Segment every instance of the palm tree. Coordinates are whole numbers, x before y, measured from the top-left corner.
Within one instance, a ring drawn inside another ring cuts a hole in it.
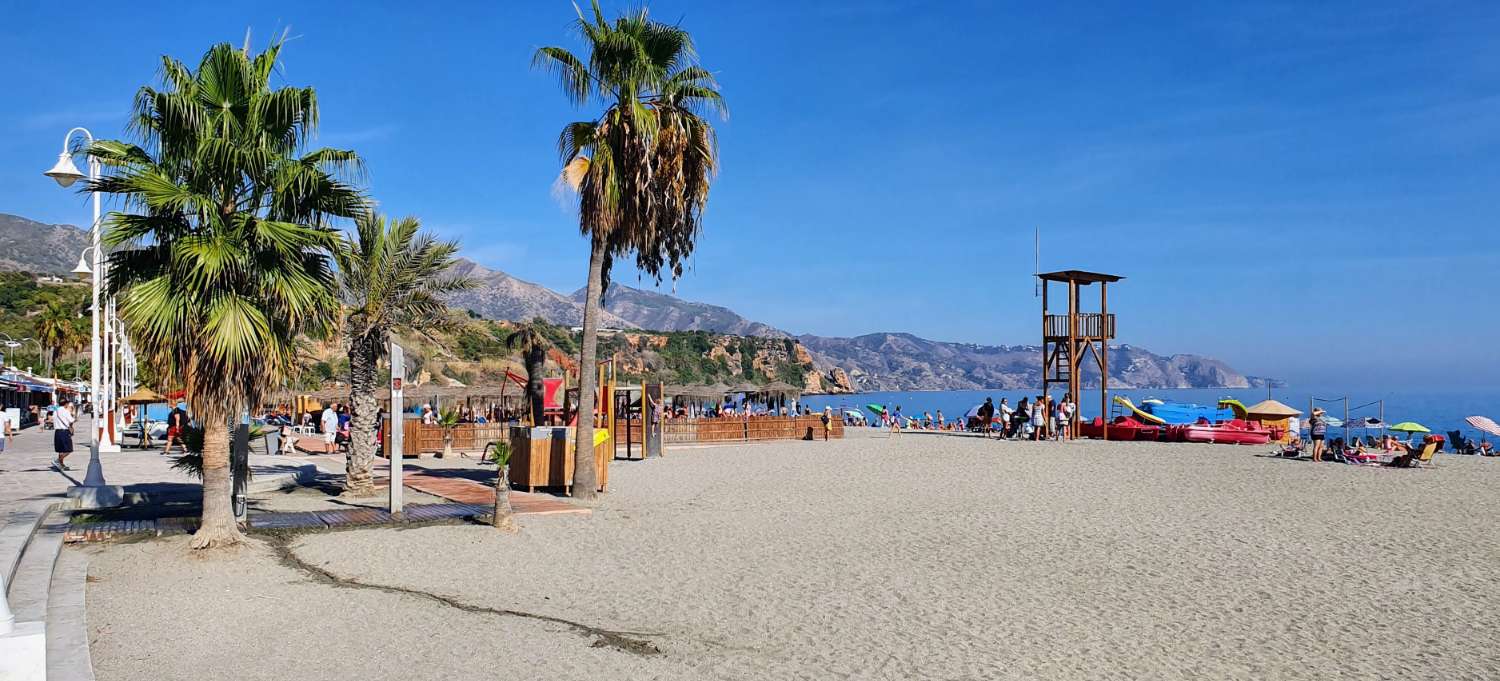
[[[162,59],[162,90],[144,86],[136,95],[129,129],[141,142],[99,141],[88,150],[107,167],[106,176],[84,188],[116,195],[132,213],[114,212],[108,216],[109,284],[138,355],[166,382],[182,382],[190,408],[204,429],[202,518],[191,545],[196,549],[235,544],[242,539],[231,510],[230,419],[255,404],[295,369],[295,340],[300,332],[320,334],[331,328],[336,303],[330,257],[339,240],[330,220],[367,211],[363,196],[341,178],[361,167],[353,151],[320,149],[300,154],[317,127],[318,109],[314,89],[269,85],[283,41],[278,39],[259,55],[224,43],[210,47],[195,70],[168,56]]]
[[[547,349],[551,346],[540,328],[545,322],[538,317],[531,322],[519,325],[506,338],[506,345],[521,352],[527,377],[526,392],[532,426],[540,425],[544,417],[543,374]]]
[[[37,339],[46,350],[45,364],[47,373],[51,375],[56,360],[71,347],[77,335],[75,329],[74,316],[63,301],[52,301],[47,304],[37,322],[35,330]]]
[[[507,442],[501,441],[495,441],[488,446],[488,453],[497,466],[497,474],[495,492],[495,500],[491,520],[492,526],[503,531],[513,532],[517,530],[513,517],[513,509],[510,503],[509,463],[511,456],[511,451]]]
[[[354,237],[347,237],[337,254],[339,292],[346,312],[343,329],[347,341],[352,402],[349,454],[346,464],[346,495],[367,497],[375,492],[372,474],[376,448],[375,425],[378,408],[376,393],[378,386],[377,363],[386,353],[391,333],[424,333],[449,326],[448,310],[442,296],[472,285],[469,279],[443,275],[454,263],[458,248],[457,242],[437,241],[431,234],[421,233],[419,221],[413,217],[390,220],[370,213],[357,219]],[[400,427],[399,419],[391,427]]]
[[[566,124],[558,141],[564,168],[560,179],[579,193],[579,231],[591,240],[580,358],[580,405],[576,433],[574,493],[586,499],[595,496],[598,478],[592,454],[598,325],[601,301],[614,258],[634,255],[638,269],[659,281],[665,268],[675,280],[695,245],[711,179],[717,165],[716,140],[712,127],[700,114],[709,111],[726,112],[712,75],[698,65],[690,36],[681,27],[652,21],[644,8],[607,21],[595,0],[591,19],[579,11],[577,27],[589,51],[585,60],[560,47],[542,47],[534,54],[533,65],[556,74],[567,97],[578,107],[597,100],[606,107],[597,119]]]

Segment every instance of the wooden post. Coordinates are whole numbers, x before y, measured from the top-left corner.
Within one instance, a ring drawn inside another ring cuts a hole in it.
[[[1113,330],[1107,310],[1107,288],[1108,282],[1100,282],[1101,286],[1100,309],[1103,340],[1101,344],[1102,352],[1099,358],[1101,369],[1101,418],[1104,423],[1102,432],[1106,442],[1108,431],[1108,383],[1109,379],[1108,360],[1108,343],[1113,334]]]

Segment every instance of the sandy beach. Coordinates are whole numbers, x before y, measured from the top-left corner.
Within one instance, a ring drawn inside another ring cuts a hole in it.
[[[666,459],[618,464],[593,517],[528,518],[514,537],[474,525],[334,532],[257,539],[233,556],[188,557],[183,538],[90,548],[89,624],[98,679],[199,679],[216,670],[240,679],[741,679],[1490,679],[1500,677],[1500,529],[1500,461],[1439,455],[1436,470],[1390,470],[1261,458],[1267,448],[1143,443],[1016,443],[909,433],[896,439],[865,435],[842,441],[778,443],[669,451]]]

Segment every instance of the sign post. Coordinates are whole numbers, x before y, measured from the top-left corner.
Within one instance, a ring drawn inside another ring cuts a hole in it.
[[[388,426],[389,432],[388,443],[388,453],[390,469],[389,502],[389,511],[393,520],[400,520],[403,514],[402,499],[402,469],[404,461],[404,417],[403,386],[405,374],[403,349],[392,340],[389,347],[391,374]]]

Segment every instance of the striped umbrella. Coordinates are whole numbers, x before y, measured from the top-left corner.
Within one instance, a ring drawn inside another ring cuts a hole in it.
[[[1481,416],[1471,416],[1466,418],[1466,422],[1473,427],[1479,430],[1496,436],[1500,436],[1500,426],[1493,420],[1487,417]]]

